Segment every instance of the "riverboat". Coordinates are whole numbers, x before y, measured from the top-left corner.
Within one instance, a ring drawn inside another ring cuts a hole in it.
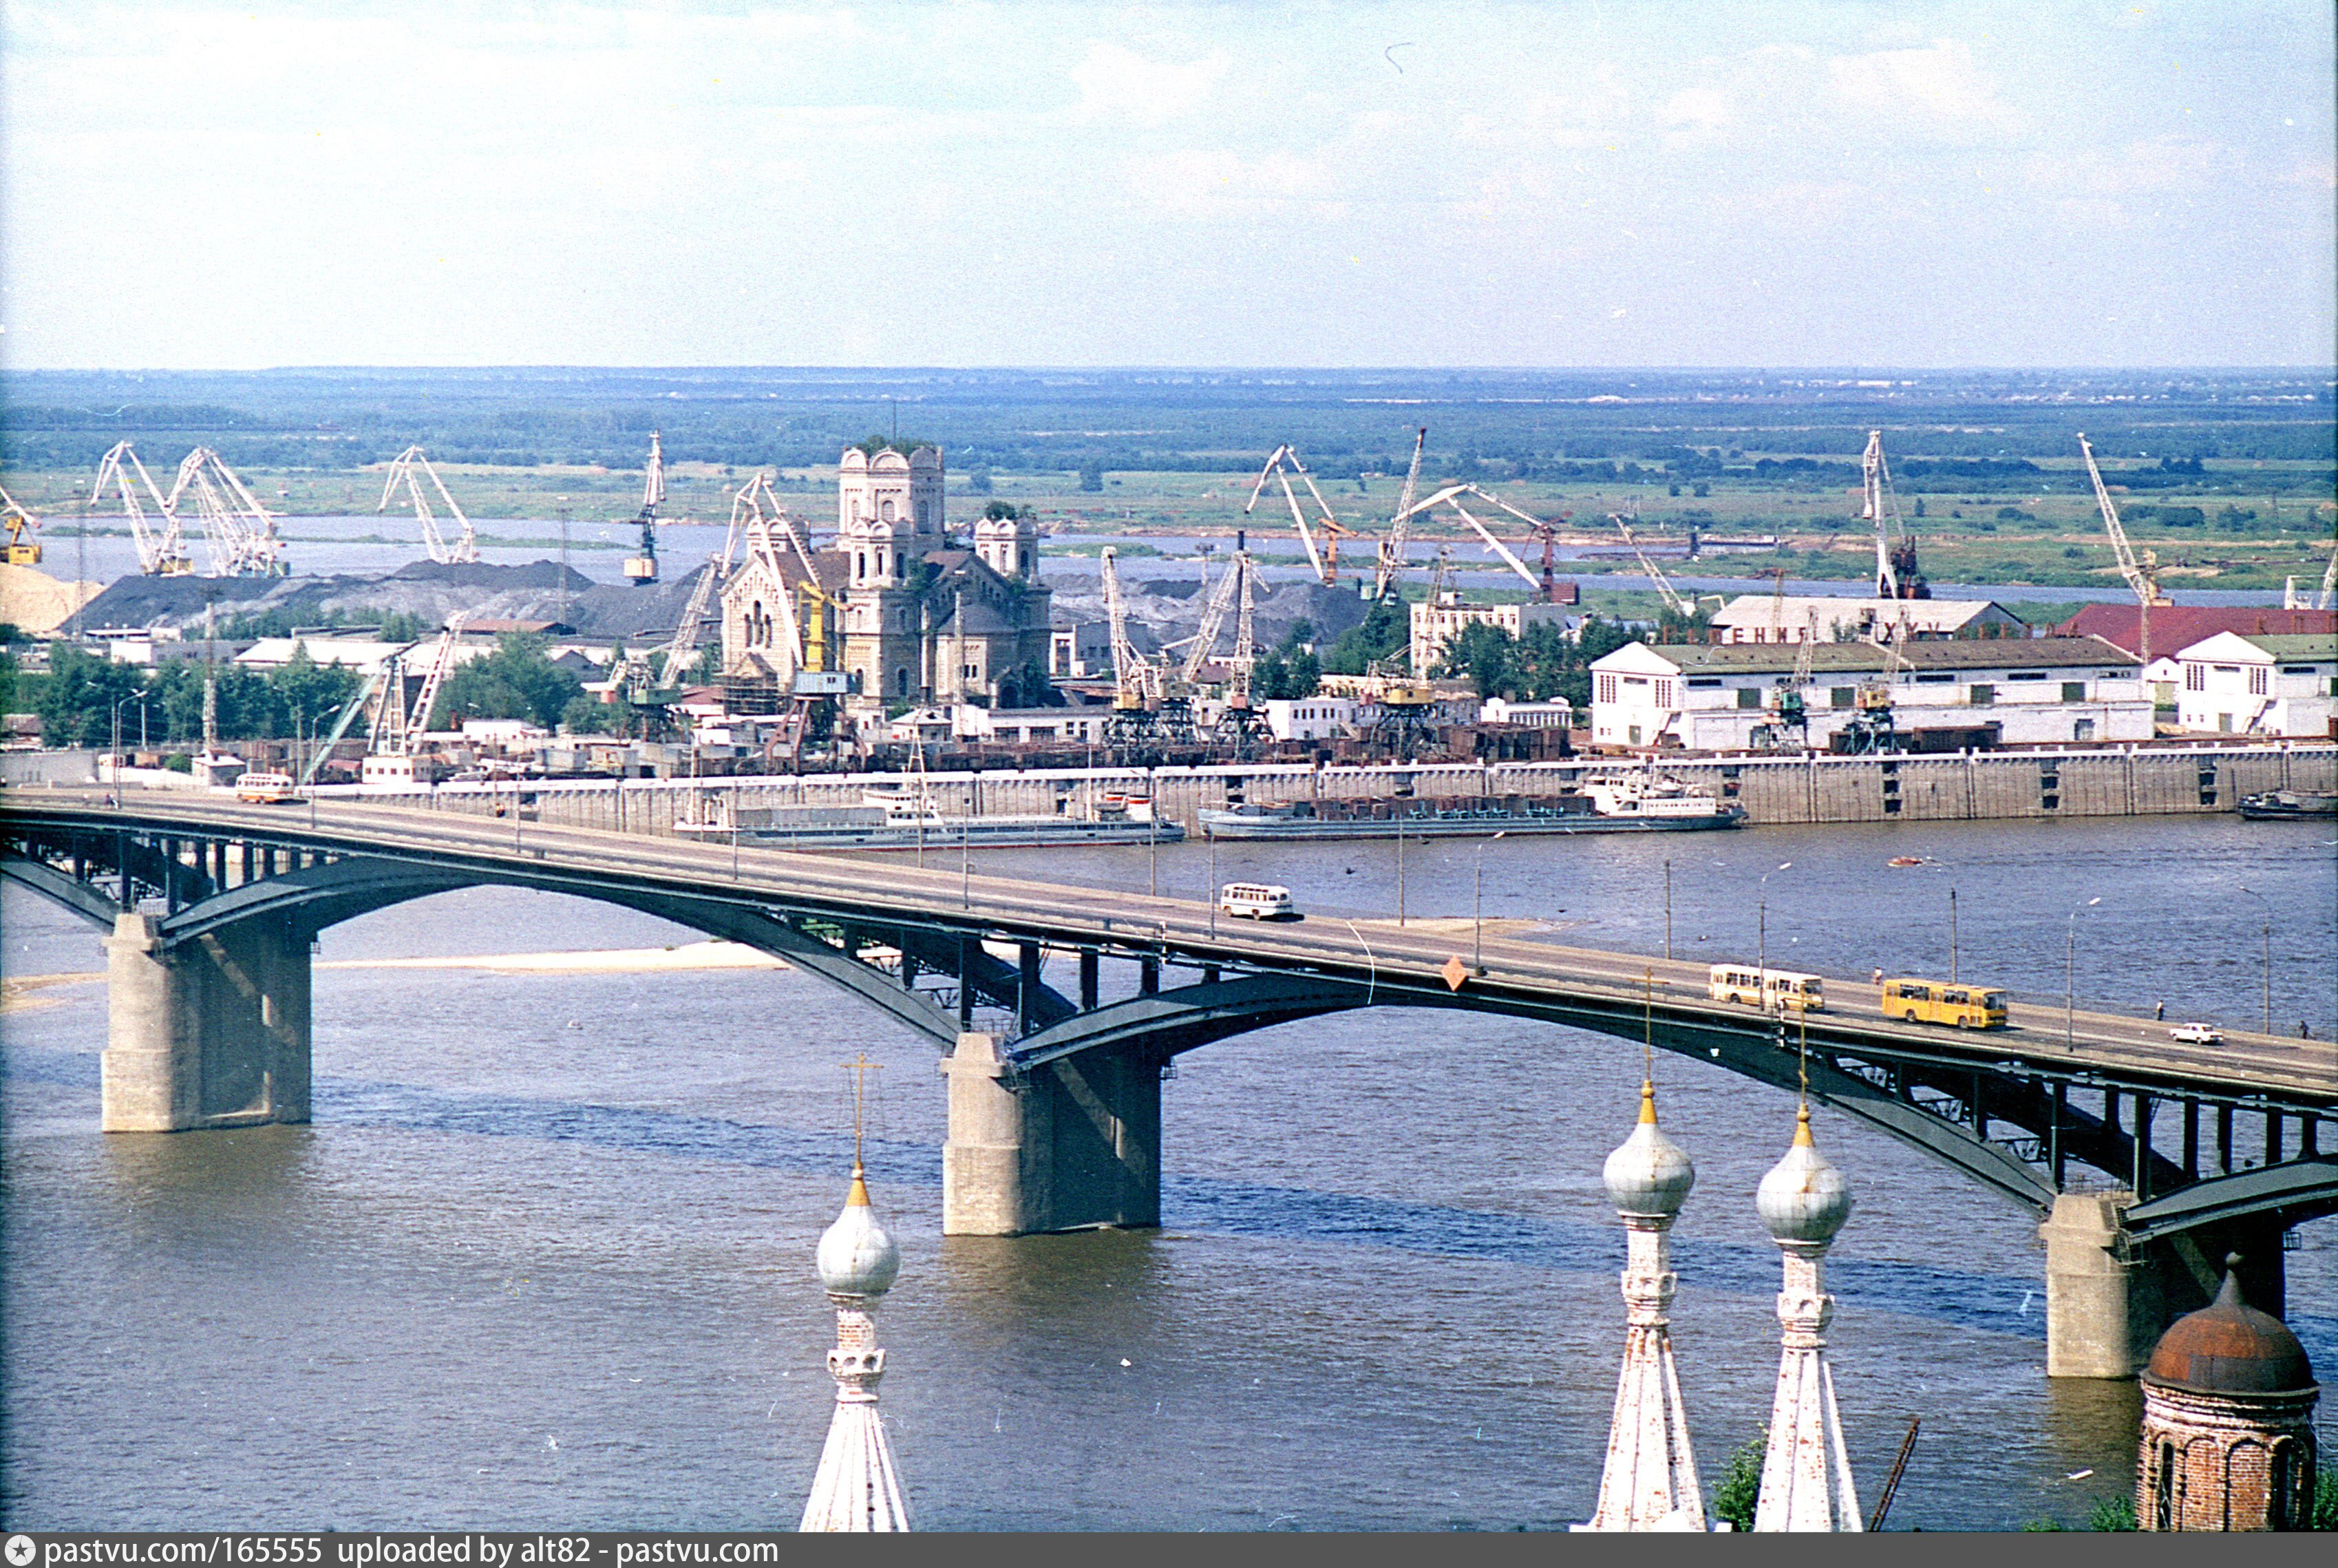
[[[2270,820],[2338,816],[2338,794],[2313,791],[2277,790],[2242,798],[2236,808],[2243,817],[2251,820]]]
[[[1201,810],[1197,815],[1203,833],[1221,839],[1416,838],[1704,830],[1737,827],[1744,819],[1744,808],[1671,778],[1634,775],[1587,781],[1577,793],[1555,796],[1474,796],[1424,800],[1322,800],[1272,806],[1245,804],[1223,810]]]

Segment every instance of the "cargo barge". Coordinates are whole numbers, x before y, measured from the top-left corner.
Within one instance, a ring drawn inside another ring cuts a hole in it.
[[[1671,779],[1636,777],[1588,782],[1578,794],[1549,796],[1452,797],[1441,799],[1329,800],[1271,806],[1247,804],[1224,810],[1202,809],[1197,814],[1203,833],[1226,840],[1415,838],[1707,830],[1737,827],[1744,819],[1744,808]]]
[[[2338,816],[2338,793],[2298,790],[2277,790],[2242,798],[2235,808],[2244,818],[2251,820],[2274,820]]]

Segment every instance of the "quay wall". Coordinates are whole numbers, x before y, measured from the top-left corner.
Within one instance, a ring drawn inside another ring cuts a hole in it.
[[[2338,745],[2319,743],[2257,744],[1877,757],[1713,755],[1658,758],[1655,771],[1715,791],[1744,806],[1749,824],[2203,814],[2231,812],[2243,796],[2277,789],[2338,790]],[[1635,760],[1579,758],[1565,763],[1317,768],[1297,765],[1056,770],[921,775],[881,774],[527,782],[517,788],[522,820],[672,835],[693,823],[727,824],[732,810],[752,814],[776,807],[860,805],[864,791],[925,790],[945,814],[1085,814],[1108,794],[1153,794],[1163,820],[1198,829],[1197,812],[1242,800],[1269,805],[1304,800],[1384,797],[1408,781],[1419,796],[1553,795],[1576,790],[1586,771],[1645,765]],[[508,816],[516,786],[508,783],[399,792],[428,798],[435,809]],[[330,788],[325,794],[386,793]]]

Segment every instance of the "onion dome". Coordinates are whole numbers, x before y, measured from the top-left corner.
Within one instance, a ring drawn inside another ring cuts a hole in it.
[[[2315,1387],[2311,1362],[2298,1339],[2278,1317],[2245,1305],[2237,1278],[2238,1254],[2226,1256],[2227,1273],[2215,1302],[2179,1319],[2162,1336],[2151,1356],[2145,1375],[2147,1381],[2197,1392],[2231,1395],[2297,1395]]]
[[[1796,1133],[1788,1152],[1764,1177],[1757,1188],[1756,1209],[1763,1224],[1777,1242],[1822,1246],[1831,1241],[1851,1215],[1852,1202],[1846,1179],[1814,1146],[1806,1103],[1799,1108]]]
[[[1695,1183],[1695,1168],[1686,1154],[1658,1128],[1652,1083],[1644,1081],[1638,1123],[1627,1139],[1606,1158],[1602,1175],[1608,1196],[1620,1215],[1626,1218],[1669,1218],[1677,1215]]]
[[[825,1289],[832,1296],[874,1297],[887,1292],[899,1272],[899,1248],[873,1216],[861,1167],[856,1161],[845,1208],[822,1236],[816,1251],[816,1266]]]

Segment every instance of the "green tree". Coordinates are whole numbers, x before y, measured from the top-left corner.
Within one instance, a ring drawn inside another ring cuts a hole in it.
[[[1518,641],[1507,629],[1488,623],[1476,623],[1463,626],[1449,642],[1434,673],[1441,676],[1469,678],[1482,699],[1500,695],[1512,688],[1516,673]]]
[[[296,735],[316,735],[330,724],[354,697],[363,683],[356,674],[338,665],[319,666],[309,656],[304,644],[297,644],[290,659],[268,678]]]
[[[1341,636],[1321,656],[1321,670],[1334,674],[1362,675],[1369,664],[1408,647],[1410,641],[1410,610],[1404,603],[1393,597],[1375,602],[1361,624]]]
[[[582,683],[574,673],[551,663],[545,652],[545,639],[533,634],[508,633],[499,637],[496,651],[458,666],[447,679],[430,725],[434,728],[447,728],[466,718],[526,720],[549,728],[563,721],[572,702],[582,692]]]
[[[634,733],[636,725],[635,709],[622,697],[605,703],[597,695],[580,691],[563,707],[558,726],[572,735],[624,735]]]
[[[1767,1434],[1765,1426],[1762,1435],[1749,1440],[1732,1455],[1721,1483],[1713,1496],[1713,1517],[1729,1523],[1738,1532],[1751,1532],[1755,1518]]]
[[[1100,492],[1104,488],[1104,471],[1099,462],[1091,461],[1079,468],[1078,488],[1082,492]]]
[[[111,744],[113,705],[145,690],[138,669],[93,656],[63,643],[52,644],[49,676],[40,685],[34,709],[42,717],[44,744],[54,746],[89,746]]]

